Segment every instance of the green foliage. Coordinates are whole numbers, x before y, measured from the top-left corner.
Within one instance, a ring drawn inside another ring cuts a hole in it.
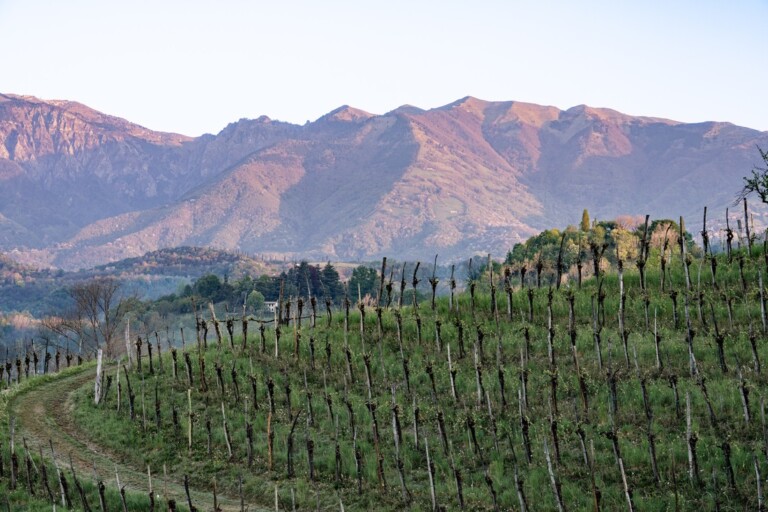
[[[510,267],[514,275],[519,275],[522,268],[526,269],[528,276],[533,279],[540,264],[545,283],[551,283],[557,273],[557,260],[562,242],[562,257],[563,272],[573,274],[577,265],[581,262],[584,277],[591,275],[592,261],[597,250],[601,255],[601,270],[615,269],[619,258],[626,264],[638,260],[643,232],[642,226],[633,229],[624,223],[613,221],[597,221],[585,231],[569,227],[562,231],[555,229],[545,230],[522,243],[515,244],[512,250],[507,253],[504,264]],[[649,226],[650,261],[657,262],[665,239],[667,242],[667,250],[679,253],[679,227],[677,222],[667,219],[652,221]],[[691,233],[686,230],[685,235],[687,252],[698,258],[701,254],[701,250],[694,242]]]
[[[358,297],[358,291],[361,297],[368,295],[374,297],[378,294],[379,277],[377,271],[373,268],[360,265],[354,269],[348,283],[348,290],[350,298]]]
[[[427,302],[399,309],[382,307],[380,318],[367,304],[351,309],[348,323],[336,307],[331,318],[280,327],[267,323],[265,348],[253,323],[247,339],[217,345],[210,322],[206,351],[187,336],[186,354],[192,362],[195,385],[187,385],[183,353],[178,346],[178,376],[173,376],[171,356],[163,344],[164,370],[130,370],[137,408],[134,419],[129,419],[125,375],[121,375],[122,402],[118,408],[115,381],[105,403],[93,405],[93,381],[60,399],[71,405],[70,420],[91,446],[137,471],[167,467],[172,481],[188,474],[193,486],[209,496],[214,475],[220,496],[236,497],[241,475],[246,503],[271,508],[277,488],[280,508],[289,509],[294,495],[299,509],[338,509],[340,499],[348,510],[423,510],[431,508],[424,440],[429,442],[439,503],[457,509],[454,469],[461,470],[466,510],[491,510],[490,481],[502,511],[519,507],[513,475],[516,468],[532,510],[556,509],[542,448],[545,440],[556,458],[554,466],[569,510],[592,509],[593,484],[600,488],[602,510],[626,509],[625,493],[611,438],[616,438],[638,510],[711,510],[716,496],[724,510],[757,510],[755,463],[766,476],[768,444],[760,418],[768,387],[764,364],[768,355],[759,273],[768,270],[759,247],[717,259],[715,266],[699,252],[689,250],[693,287],[687,290],[674,221],[651,224],[651,255],[645,263],[646,283],[633,264],[642,232],[621,222],[597,222],[587,230],[547,230],[510,251],[504,264],[516,267],[541,265],[544,272],[555,273],[559,254],[565,267],[590,258],[590,246],[606,247],[606,261],[625,260],[620,297],[619,276],[607,265],[599,279],[587,279],[580,288],[571,281],[559,289],[505,288],[503,267],[494,261],[491,274],[482,258],[474,266],[475,297],[458,292],[452,305],[440,297],[433,312]],[[329,263],[322,268],[303,261],[276,277],[243,275],[232,283],[212,272],[154,303],[136,301],[133,312],[149,326],[151,317],[197,298],[256,307],[283,285],[286,299],[344,294],[337,270]],[[379,281],[376,269],[361,265],[353,270],[348,284],[350,297],[377,293]],[[688,481],[685,396],[691,397],[692,427],[697,439],[700,484]],[[732,490],[724,484],[722,441],[729,441],[736,482]],[[19,490],[10,494],[0,478],[0,497],[11,496],[12,506],[35,510],[38,504]],[[289,435],[295,414],[294,450],[295,475],[287,475]],[[656,483],[650,468],[649,439],[654,439],[661,475]],[[0,441],[7,429],[8,410],[2,405],[12,393],[0,393]],[[398,458],[414,503],[403,501],[399,490]],[[273,469],[267,469],[267,424],[274,435]],[[308,441],[313,441],[316,482],[309,482]],[[254,465],[247,467],[247,425],[252,426]],[[751,421],[744,420],[741,389],[749,390]],[[361,455],[362,493],[357,492],[355,446]],[[146,497],[132,493],[130,509],[147,509]],[[267,382],[274,382],[275,412],[268,412]],[[447,349],[451,351],[457,397],[452,396]],[[523,425],[528,429],[533,457],[526,461]],[[58,380],[47,376],[38,381],[54,394]],[[610,411],[612,375],[619,408]],[[728,372],[721,369],[717,344],[721,341]],[[38,380],[30,378],[20,385],[34,393]],[[394,424],[400,422],[404,437],[395,444]],[[7,443],[2,442],[0,456],[8,460]],[[337,445],[341,478],[335,479]],[[113,489],[108,509],[118,509]],[[709,476],[715,471],[721,483],[716,488]],[[192,431],[192,448],[187,448],[187,427]],[[524,381],[527,404],[519,405]],[[695,374],[690,368],[690,353],[696,356]],[[419,407],[420,427],[415,428],[415,407]],[[468,431],[473,420],[477,447]],[[187,415],[188,392],[192,398],[192,413]],[[117,377],[114,366],[107,367],[108,376]],[[94,505],[93,483],[86,488]],[[206,423],[211,424],[209,450]]]
[[[276,486],[281,508],[290,508],[292,488],[299,508],[337,509],[340,498],[347,509],[400,510],[409,506],[401,499],[393,432],[392,399],[404,434],[398,449],[415,510],[431,508],[424,441],[428,439],[440,503],[458,509],[452,464],[461,469],[467,510],[491,509],[489,477],[502,511],[519,507],[512,475],[516,464],[530,505],[542,510],[556,509],[542,449],[545,440],[553,451],[553,417],[559,440],[559,461],[554,464],[569,510],[592,509],[592,467],[604,510],[626,509],[624,490],[608,432],[615,432],[637,509],[658,510],[710,510],[715,491],[708,476],[717,469],[721,482],[717,496],[734,511],[757,508],[752,453],[766,475],[759,404],[766,397],[767,377],[755,368],[749,325],[761,316],[756,274],[765,268],[762,257],[736,253],[732,262],[719,258],[716,288],[705,279],[688,296],[691,326],[696,332],[693,348],[702,380],[689,373],[683,298],[686,293],[680,258],[669,261],[664,292],[657,264],[647,270],[648,289],[642,290],[636,269],[625,266],[623,309],[628,333],[626,348],[618,329],[618,275],[607,270],[600,286],[593,278],[582,287],[552,291],[552,331],[548,325],[548,290],[531,290],[533,321],[528,320],[529,290],[514,288],[508,311],[500,272],[494,272],[497,303],[479,286],[472,310],[467,294],[457,294],[458,307],[450,309],[446,298],[439,299],[434,313],[426,303],[401,309],[401,345],[394,308],[383,310],[381,328],[369,307],[362,323],[359,309],[352,308],[348,325],[337,309],[328,328],[323,321],[284,327],[279,341],[270,325],[265,350],[252,329],[244,351],[238,339],[233,350],[210,342],[207,352],[187,344],[196,383],[191,388],[193,450],[187,449],[187,384],[182,356],[174,379],[169,351],[164,351],[165,372],[131,371],[137,406],[136,419],[129,420],[125,376],[121,374],[122,402],[118,413],[114,389],[101,406],[93,406],[91,381],[71,396],[73,423],[90,437],[88,442],[133,468],[168,468],[172,481],[187,473],[194,487],[209,492],[213,474],[221,496],[237,497],[239,476],[243,474],[245,503],[271,506]],[[687,479],[686,429],[684,415],[686,393],[691,396],[702,484],[692,486]],[[518,400],[521,352],[526,355],[527,403],[525,410],[533,457],[526,462]],[[726,434],[731,445],[736,489],[725,487],[721,445]],[[287,442],[293,415],[300,411],[294,444],[295,477],[287,476]],[[752,422],[743,420],[737,364],[751,393]],[[725,337],[724,349],[729,371],[720,371],[714,336],[713,318]],[[654,435],[661,478],[655,485],[650,469],[648,430]],[[605,292],[602,306],[596,305],[603,344],[595,346],[592,310],[601,289]],[[375,296],[376,270],[365,267],[352,273],[356,283],[366,279]],[[317,482],[308,482],[307,438],[313,441]],[[254,466],[247,468],[246,422],[254,428]],[[609,413],[610,396],[607,375],[615,371],[618,410]],[[267,422],[274,433],[274,469],[267,469]],[[357,493],[354,445],[362,453],[362,494]],[[450,346],[458,399],[451,397],[446,345]],[[705,382],[718,423],[712,426],[700,382]],[[766,362],[768,347],[761,332],[755,342],[757,357]],[[275,385],[275,414],[269,413],[266,385],[271,378]],[[229,458],[221,412],[223,403],[234,454]],[[414,404],[420,408],[419,446],[413,438]],[[480,453],[475,453],[466,417],[474,419]],[[670,378],[676,378],[683,415],[677,414]],[[649,426],[639,379],[643,379],[653,419]],[[379,485],[376,439],[388,488]],[[342,480],[335,482],[335,446],[338,441]],[[584,463],[578,432],[583,430],[590,464]],[[207,389],[201,387],[199,356],[206,363]],[[657,367],[653,316],[659,336],[661,367]],[[155,423],[155,383],[159,390],[160,428]],[[558,376],[557,411],[552,401],[552,376]],[[569,299],[574,302],[574,337],[570,337]],[[409,386],[405,380],[400,347],[410,366]],[[742,286],[738,257],[744,256],[746,290]],[[350,376],[342,340],[348,340],[352,370]],[[477,397],[478,367],[487,396]],[[218,387],[215,367],[223,367],[224,389]],[[206,419],[211,421],[211,453],[207,451]],[[240,398],[236,397],[231,368],[236,369]],[[675,314],[668,289],[679,293]],[[450,444],[450,456],[439,433],[443,427]],[[502,404],[500,372],[504,375],[506,404]],[[177,434],[172,421],[174,408],[181,420]],[[249,384],[256,381],[256,409]],[[373,423],[370,405],[376,405],[377,428]],[[732,298],[732,312],[727,310],[723,297]],[[582,385],[587,391],[588,407],[583,406]],[[486,282],[490,273],[480,273],[476,279]],[[459,347],[459,327],[463,333],[463,352]],[[546,337],[553,335],[551,357]],[[438,426],[438,412],[444,417],[444,427]]]
[[[329,261],[322,269],[320,277],[323,287],[323,295],[331,298],[333,302],[340,304],[344,295],[344,288],[342,282],[341,284],[339,273]]]
[[[282,283],[285,299],[301,296],[307,298],[308,283],[312,295],[321,299],[329,297],[334,304],[340,304],[344,296],[344,288],[335,267],[329,261],[321,270],[319,266],[302,262],[277,276],[263,274],[256,277],[246,274],[240,276],[235,282],[230,282],[225,274],[223,278],[213,273],[204,274],[192,282],[178,286],[176,292],[160,296],[154,300],[141,300],[135,296],[131,296],[126,299],[126,309],[131,311],[133,328],[150,332],[164,329],[169,323],[178,324],[181,316],[191,314],[195,303],[199,307],[208,303],[222,304],[230,311],[241,311],[244,301],[250,312],[258,314],[262,312],[265,301],[277,301]],[[12,337],[11,328],[3,324],[0,318],[0,340]],[[55,312],[61,313],[70,308],[71,301],[63,290],[68,302]],[[3,335],[4,331],[9,331],[7,335]]]
[[[580,230],[583,232],[588,232],[590,229],[591,225],[590,221],[590,217],[587,209],[585,208],[583,211],[582,215],[582,219],[580,225]]]
[[[280,285],[280,279],[274,276],[262,275],[253,281],[253,286],[255,290],[260,292],[265,298],[265,300],[272,301],[276,301],[279,295]]]
[[[556,276],[558,255],[561,255],[561,264],[563,269],[567,271],[570,267],[576,264],[578,260],[586,258],[586,234],[570,227],[563,231],[556,229],[546,230],[522,243],[515,244],[512,251],[507,254],[504,264],[512,267],[515,274],[519,274],[522,267],[526,267],[532,276],[536,270],[540,266],[543,273],[551,280]],[[602,229],[599,227],[592,231]]]
[[[272,290],[274,295],[264,295],[269,300],[277,300],[281,281],[284,288],[284,297],[306,297],[310,295],[321,298],[329,298],[336,303],[340,303],[343,296],[343,288],[339,279],[339,274],[330,262],[325,265],[322,270],[316,265],[309,265],[306,261],[302,261],[273,280],[275,285]]]
[[[247,295],[247,299],[246,304],[250,309],[255,311],[259,311],[263,308],[265,303],[265,299],[263,295],[257,290],[253,290]]]
[[[217,275],[209,274],[198,279],[193,286],[193,292],[206,302],[210,301],[215,303],[224,301],[233,296],[234,288],[228,283],[222,282]]]
[[[508,254],[505,260],[505,264],[511,265],[534,261],[540,259],[549,262],[554,262],[557,258],[561,240],[563,233],[557,229],[548,229],[530,238],[526,242],[516,244]],[[566,232],[566,240],[571,244],[575,243],[577,247],[580,235],[578,232],[572,230]]]
[[[761,168],[758,164],[752,168],[752,177],[743,177],[744,186],[736,199],[740,200],[752,193],[756,193],[760,199],[764,204],[768,204],[768,152],[764,151],[758,146],[758,150],[765,166]]]

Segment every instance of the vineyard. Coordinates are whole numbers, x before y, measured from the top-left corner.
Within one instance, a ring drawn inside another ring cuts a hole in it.
[[[0,401],[0,508],[50,510],[50,505],[81,510],[598,510],[764,510],[768,459],[768,424],[766,420],[766,301],[764,285],[768,254],[748,233],[743,243],[714,256],[707,244],[693,256],[684,243],[651,247],[650,236],[642,235],[634,261],[622,261],[617,250],[615,270],[605,270],[606,245],[588,247],[585,260],[568,270],[559,259],[547,263],[553,277],[542,280],[543,265],[528,269],[499,266],[485,260],[469,263],[479,270],[466,284],[420,274],[418,263],[380,268],[377,296],[366,300],[351,289],[340,306],[322,297],[281,297],[274,318],[267,321],[218,311],[212,304],[197,308],[196,331],[130,338],[130,356],[104,365],[95,391],[96,362],[51,362],[49,374],[33,378],[23,361],[4,367],[5,390]],[[49,417],[58,417],[61,426],[45,430]],[[417,293],[420,281],[428,281],[430,294]]]

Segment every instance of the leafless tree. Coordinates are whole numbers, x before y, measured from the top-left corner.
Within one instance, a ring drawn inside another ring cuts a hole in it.
[[[77,315],[77,311],[73,310],[56,316],[50,316],[43,318],[41,322],[43,327],[65,341],[67,345],[73,344],[79,347],[82,352],[84,337],[84,326],[83,319]]]
[[[762,161],[766,164],[764,168],[757,165],[753,166],[752,173],[752,177],[743,177],[744,186],[737,196],[733,204],[735,205],[741,202],[752,193],[756,193],[764,204],[768,204],[768,151],[763,151],[759,146],[758,148]]]
[[[79,283],[70,288],[69,293],[74,303],[73,309],[69,312],[60,316],[48,317],[43,320],[43,325],[56,334],[71,342],[77,343],[80,350],[93,350],[104,347],[108,356],[114,355],[117,347],[115,335],[120,324],[127,311],[129,303],[126,296],[122,293],[120,283],[112,279],[106,278],[97,278],[85,282]]]

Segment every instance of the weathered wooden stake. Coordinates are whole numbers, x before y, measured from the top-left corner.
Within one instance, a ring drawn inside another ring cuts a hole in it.
[[[544,452],[553,493],[558,511],[561,512],[565,512],[566,510],[561,493],[561,486],[554,471],[548,445],[546,439],[544,441]]]
[[[428,439],[426,436],[424,440],[425,448],[427,465],[429,481],[430,489],[430,493],[432,505],[432,512],[437,511],[437,501],[434,478],[434,463],[431,461],[428,443]]]
[[[627,502],[629,512],[634,512],[635,508],[634,507],[633,499],[632,490],[628,482],[624,466],[623,459],[619,458],[619,464],[620,470],[624,492]]]
[[[193,416],[192,409],[191,392],[191,388],[187,388],[188,408],[188,453],[192,453],[192,430]]]
[[[184,356],[187,373],[188,387],[192,387],[194,384],[193,372],[192,365],[189,353],[185,351]]]
[[[293,436],[298,419],[302,411],[298,411],[294,417],[291,423],[291,427],[287,437],[286,443],[287,463],[287,474],[288,478],[293,478],[295,475],[293,460],[293,449],[294,445]]]
[[[192,502],[192,501],[189,488],[189,479],[187,474],[185,474],[184,477],[184,487],[187,499],[188,507],[190,511],[194,511],[198,510],[194,506]]]
[[[358,494],[361,495],[362,493],[362,453],[357,443],[357,431],[355,427],[353,430],[353,447],[355,462],[357,482],[357,486]]]
[[[272,420],[273,414],[271,410],[268,414],[267,423],[267,430],[268,452],[268,470],[271,472],[273,469],[273,454],[274,432],[272,429]]]
[[[758,512],[765,512],[766,508],[763,499],[761,474],[759,464],[757,458],[753,452],[752,456],[753,458],[753,462],[756,478],[756,489],[758,505]]]
[[[686,393],[686,434],[688,450],[689,475],[692,485],[697,487],[700,485],[698,461],[696,447],[698,440],[698,435],[693,431],[691,414],[690,393]]]
[[[437,260],[438,256],[436,253],[434,262],[432,275],[429,280],[430,285],[432,290],[431,305],[431,309],[436,312],[436,299],[435,301],[436,293],[436,288],[440,280],[436,278],[436,274]]]
[[[737,368],[739,379],[739,388],[743,409],[743,414],[745,422],[748,426],[751,417],[750,413],[749,400],[749,390],[744,379],[740,365]]]

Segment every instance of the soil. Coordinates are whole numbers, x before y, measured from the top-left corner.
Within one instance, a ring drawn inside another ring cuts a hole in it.
[[[41,448],[46,460],[51,458],[50,440],[52,440],[58,466],[69,477],[70,460],[80,480],[87,480],[92,474],[95,480],[100,477],[108,487],[118,488],[115,474],[119,474],[120,485],[125,486],[126,491],[146,493],[148,484],[146,468],[138,468],[125,464],[114,454],[109,453],[102,447],[93,442],[87,432],[81,431],[72,419],[72,411],[74,407],[73,394],[79,389],[93,382],[93,369],[88,369],[53,380],[21,394],[14,398],[10,406],[11,413],[16,419],[17,439],[25,439],[30,449],[39,455]],[[157,502],[162,503],[173,497],[178,504],[186,506],[187,500],[183,485],[184,476],[169,473],[167,482],[163,477],[161,469],[153,468],[152,480]],[[189,488],[193,503],[199,510],[213,510],[212,489]],[[240,510],[239,498],[218,495],[218,506],[223,511]],[[261,510],[247,504],[247,510],[256,511]],[[167,488],[167,496],[162,495]]]

